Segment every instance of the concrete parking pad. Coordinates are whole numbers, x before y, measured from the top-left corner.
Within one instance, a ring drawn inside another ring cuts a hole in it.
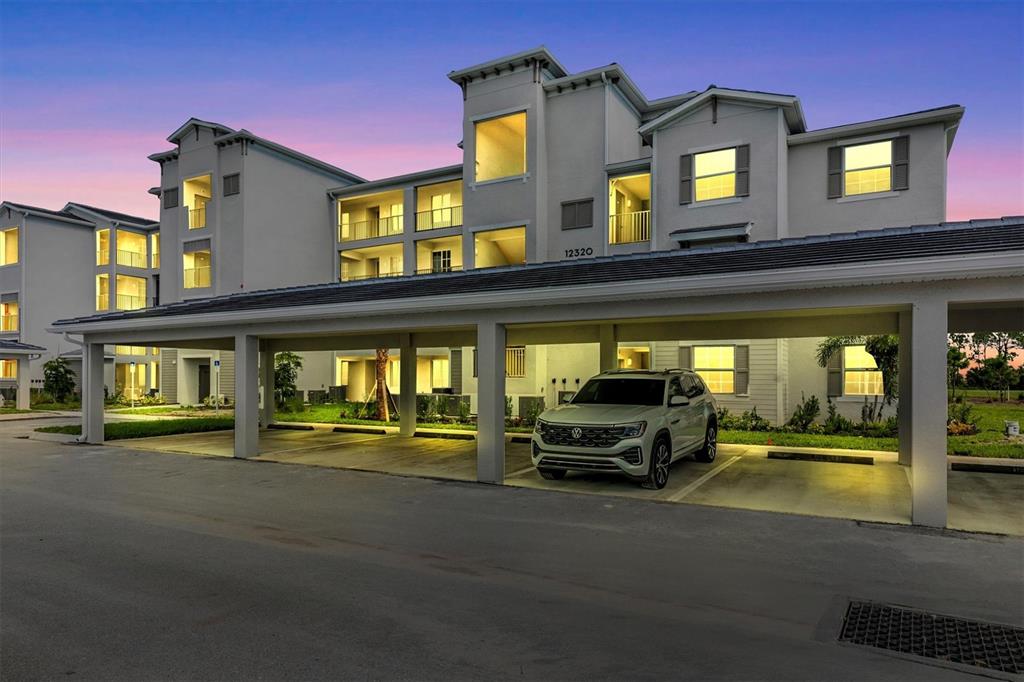
[[[875,465],[772,459],[766,458],[767,447],[721,444],[718,457],[712,465],[684,459],[673,465],[668,485],[661,491],[649,491],[623,477],[590,473],[569,473],[563,481],[543,480],[531,465],[528,443],[506,444],[506,483],[512,486],[566,492],[842,518],[898,524],[909,523],[911,508],[910,470],[897,464],[894,453],[866,453],[875,457]],[[270,430],[260,433],[260,453],[256,460],[466,481],[476,481],[476,441],[343,432],[320,428],[312,431]],[[1024,535],[1024,477],[1017,475],[950,471],[949,480],[949,526],[965,530]],[[224,431],[116,441],[108,444],[119,447],[208,456],[232,457],[233,431]]]
[[[1024,535],[1024,476],[1017,474],[950,471],[948,481],[949,527],[963,530]]]

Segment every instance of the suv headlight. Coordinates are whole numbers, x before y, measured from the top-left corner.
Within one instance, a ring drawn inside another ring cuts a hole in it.
[[[543,433],[544,428],[548,424],[539,418],[536,420],[534,432],[539,434]]]
[[[633,422],[635,423],[620,424],[619,426],[623,429],[622,434],[622,438],[632,438],[641,436],[645,431],[647,423],[645,421]]]

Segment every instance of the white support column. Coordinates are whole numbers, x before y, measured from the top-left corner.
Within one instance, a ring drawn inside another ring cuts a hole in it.
[[[499,484],[504,481],[505,433],[506,330],[504,325],[488,321],[478,324],[477,331],[478,406],[477,430],[477,463],[478,481]]]
[[[258,399],[259,395],[258,382],[258,337],[238,333],[235,338],[235,407],[234,454],[235,458],[246,458],[256,456],[258,452],[259,431],[258,424]]]
[[[16,409],[22,410],[26,410],[30,408],[30,386],[29,361],[27,357],[23,356],[18,358],[17,363],[17,380]]]
[[[947,475],[948,471],[946,422],[947,416],[947,388],[946,383],[948,308],[946,300],[931,298],[913,303],[911,323],[911,343],[912,371],[910,375],[912,396],[909,421],[912,491],[912,522],[917,525],[945,527],[947,522]]]
[[[912,311],[899,312],[898,330],[899,334],[898,379],[898,403],[897,407],[899,463],[904,466],[912,466],[912,431],[911,427],[913,374],[913,356]]]
[[[83,367],[86,367],[85,376],[85,383],[83,387],[83,405],[82,409],[83,427],[82,432],[86,442],[94,444],[103,444],[104,437],[104,344],[88,343],[83,348]]]
[[[262,386],[262,407],[260,419],[264,429],[273,423],[275,407],[275,376],[274,355],[273,351],[260,351],[259,356],[260,377]]]
[[[416,394],[417,372],[417,353],[408,336],[404,334],[404,338],[399,348],[400,356],[400,378],[399,393],[400,435],[405,436],[413,436],[416,428]]]
[[[600,350],[599,354],[600,360],[600,371],[603,372],[613,370],[618,368],[618,354],[617,331],[614,325],[601,325],[599,329],[599,334]]]

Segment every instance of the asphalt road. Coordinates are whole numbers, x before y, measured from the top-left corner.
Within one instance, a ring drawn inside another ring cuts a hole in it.
[[[1024,542],[1019,538],[935,532],[844,521],[323,469],[26,441],[0,435],[0,678],[7,679],[175,680],[372,678],[377,679],[956,679],[964,673],[835,642],[846,597],[871,599],[1019,625],[1024,619]]]

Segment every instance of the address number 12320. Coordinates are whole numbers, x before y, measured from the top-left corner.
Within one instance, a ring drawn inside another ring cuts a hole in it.
[[[590,247],[584,247],[582,248],[571,248],[565,250],[565,257],[570,258],[587,257],[593,255],[593,249]]]

